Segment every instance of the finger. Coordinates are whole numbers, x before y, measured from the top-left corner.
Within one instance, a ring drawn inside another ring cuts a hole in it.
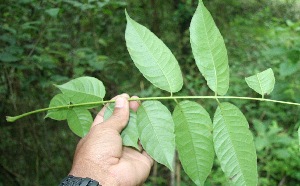
[[[107,105],[106,103],[102,109],[101,109],[95,118],[92,124],[92,127],[103,122],[104,120],[104,114],[106,110],[109,105],[109,102]],[[120,95],[114,97],[110,100],[114,100]],[[126,95],[127,94],[123,95],[126,96]]]
[[[141,163],[145,164],[150,170],[153,165],[153,160],[144,150],[142,153],[132,148],[128,147],[124,147],[123,150],[123,157],[126,157],[132,159],[130,160],[139,164],[138,166],[140,167],[142,165],[139,163],[143,162]]]
[[[143,155],[147,158],[149,162],[151,167],[153,166],[154,162],[153,158],[145,151],[143,151],[142,154]]]
[[[136,112],[138,108],[140,105],[141,104],[137,101],[130,101],[129,105],[130,109],[131,109],[135,112]],[[130,98],[139,98],[137,96],[133,96]]]
[[[139,139],[138,144],[138,148],[141,153],[143,150],[143,149],[142,145]]]
[[[99,112],[96,116],[92,124],[92,127],[103,122],[104,120],[104,114],[108,105],[105,105]]]
[[[117,130],[119,132],[123,131],[122,130],[126,125],[128,121],[129,117],[129,104],[128,100],[129,96],[127,94],[123,94],[121,95],[116,97],[115,106],[114,110],[111,117],[107,120],[108,121],[103,122],[102,126]]]

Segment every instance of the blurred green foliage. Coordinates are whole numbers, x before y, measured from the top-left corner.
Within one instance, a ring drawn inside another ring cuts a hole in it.
[[[108,93],[106,99],[124,91],[141,97],[165,95],[167,94],[150,85],[134,67],[125,46],[124,33],[126,24],[124,12],[125,7],[133,18],[149,28],[162,39],[175,55],[178,60],[184,75],[184,89],[177,95],[211,95],[204,79],[197,69],[191,53],[189,41],[189,24],[197,4],[197,0],[148,0],[82,0],[78,1],[72,0],[43,1],[31,0],[13,0],[0,3],[0,62],[1,66],[0,83],[1,116],[0,145],[0,185],[57,185],[70,169],[75,148],[79,139],[70,131],[65,123],[42,119],[45,115],[40,114],[23,119],[15,123],[6,123],[5,115],[15,115],[38,108],[47,107],[51,98],[57,91],[52,84],[59,84],[83,75],[93,76],[103,81]],[[208,0],[204,2],[212,14],[225,40],[228,51],[231,77],[229,95],[249,96],[258,97],[259,95],[248,88],[243,78],[257,72],[272,67],[275,73],[276,81],[275,90],[268,98],[289,101],[300,102],[300,2],[296,0],[247,0],[243,1],[229,0]],[[260,185],[297,185],[300,181],[299,169],[300,163],[296,131],[300,124],[299,107],[260,102],[231,100],[245,113],[254,135],[258,155],[259,179]],[[164,167],[156,165],[145,185],[170,185],[170,172]],[[215,166],[207,181],[207,185],[226,185],[226,181],[219,167]],[[216,103],[199,99],[200,104],[206,104],[212,117]],[[180,179],[181,185],[193,185],[182,170]]]

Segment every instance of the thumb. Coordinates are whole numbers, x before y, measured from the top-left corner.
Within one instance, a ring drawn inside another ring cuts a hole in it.
[[[116,97],[115,106],[114,110],[110,118],[102,124],[102,126],[116,130],[120,133],[126,125],[128,123],[129,117],[129,103],[127,99],[127,98],[122,95]]]

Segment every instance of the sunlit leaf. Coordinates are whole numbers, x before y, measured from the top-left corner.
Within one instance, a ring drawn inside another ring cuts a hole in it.
[[[137,113],[137,124],[140,137],[139,135],[142,146],[151,157],[158,162],[166,166],[171,170],[173,170],[173,162],[175,150],[175,142],[174,127],[174,123],[170,112],[163,104],[158,101],[145,101],[139,106]]]
[[[178,104],[174,110],[173,117],[175,125],[175,133],[176,149],[178,150],[179,158],[184,169],[187,175],[193,180],[196,185],[203,185],[212,168],[214,157],[214,151],[212,135],[212,122],[208,113],[202,106],[195,102],[187,101],[183,101]]]
[[[128,123],[121,133],[122,141],[124,146],[128,146],[133,147],[137,149],[139,149],[138,143],[139,133],[138,135],[138,130],[136,122],[136,117],[137,119],[136,113],[131,110],[130,113],[130,117]],[[110,103],[107,107],[105,112],[104,115],[104,120],[106,120],[112,115],[114,108],[115,103]]]
[[[64,94],[69,97],[72,103],[82,103],[91,102],[102,101],[105,95],[105,88],[102,82],[99,80],[93,77],[81,77],[72,80],[62,85],[56,85],[63,93]],[[89,107],[93,109],[93,106]]]
[[[204,5],[202,1],[200,0],[199,4],[193,17],[191,22],[190,29],[190,40],[193,54],[197,65],[200,71],[206,80],[208,85],[211,90],[220,95],[225,95],[229,87],[229,71],[227,51],[225,45],[223,38],[213,19],[211,15]]]
[[[147,28],[132,20],[126,12],[127,24],[125,35],[126,43],[129,53],[134,63],[147,80],[159,88],[165,90],[169,92],[177,92],[182,89],[183,84],[183,80],[180,68],[177,61],[174,56],[166,45],[156,36],[149,30]]]
[[[44,117],[46,118],[48,117],[55,120],[63,120],[67,119],[67,117],[68,111],[71,109],[66,108],[65,109],[61,109],[51,110],[48,111],[46,116]],[[62,94],[56,94],[58,95],[54,96],[50,102],[49,107],[53,107],[62,106],[70,105],[70,100],[66,95]]]
[[[83,137],[89,132],[93,119],[89,111],[85,109],[79,108],[72,108],[72,109],[68,111],[67,117],[67,121],[70,129],[77,135],[81,137]]]
[[[269,94],[273,91],[275,83],[275,79],[273,71],[271,68],[268,69],[255,75],[248,77],[245,78],[246,81],[249,87],[264,97],[265,94]]]
[[[232,186],[233,185],[239,186],[243,185],[252,186],[257,185],[258,181],[257,164],[257,157],[252,135],[247,121],[245,117],[241,111],[235,106],[229,103],[220,103],[218,107],[214,116],[213,127],[213,136],[214,146],[217,157],[220,161],[221,167]]]

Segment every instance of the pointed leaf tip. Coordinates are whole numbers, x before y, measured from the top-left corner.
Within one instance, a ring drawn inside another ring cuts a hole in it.
[[[126,19],[130,18],[130,17],[127,12],[127,9],[125,7],[125,13]]]
[[[190,41],[193,55],[195,59],[197,66],[207,82],[208,87],[218,95],[224,95],[227,93],[229,86],[229,69],[227,52],[224,40],[211,15],[204,5],[202,1],[200,1],[191,21],[190,28]]]
[[[125,34],[126,45],[129,53],[135,65],[147,80],[151,82],[155,86],[161,89],[172,93],[180,91],[183,85],[183,80],[181,71],[178,62],[175,57],[167,46],[153,33],[148,29],[142,25],[130,18],[128,14],[126,14],[127,18],[127,24]]]

